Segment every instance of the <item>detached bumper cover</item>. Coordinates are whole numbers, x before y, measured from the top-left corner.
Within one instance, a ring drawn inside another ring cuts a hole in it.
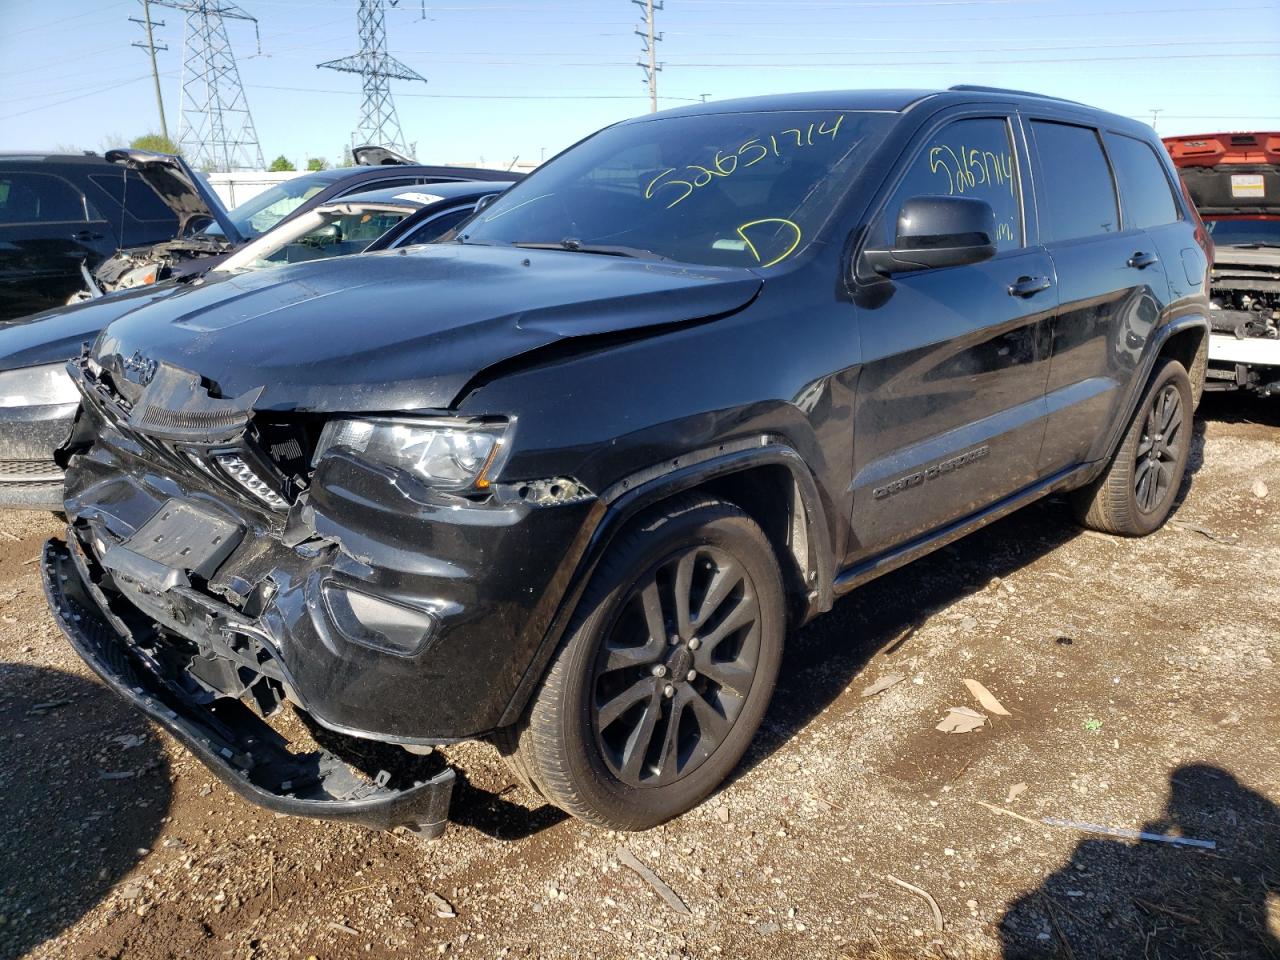
[[[378,830],[404,826],[426,837],[437,837],[444,831],[455,774],[449,768],[429,780],[401,789],[389,788],[380,775],[373,783],[357,775],[352,767],[324,749],[304,754],[289,752],[284,739],[240,701],[218,701],[215,706],[201,706],[150,669],[144,655],[132,646],[123,623],[108,611],[103,594],[83,576],[68,545],[52,539],[45,545],[41,568],[44,587],[52,612],[74,649],[112,690],[140,709],[175,736],[220,779],[248,801],[284,814],[356,823]]]

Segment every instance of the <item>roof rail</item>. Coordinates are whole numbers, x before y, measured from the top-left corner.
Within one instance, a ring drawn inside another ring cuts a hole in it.
[[[1030,91],[979,85],[961,84],[951,86],[948,90],[958,92],[975,92],[1024,96],[1032,97],[1083,106],[1080,102],[1061,97],[1057,97]]]

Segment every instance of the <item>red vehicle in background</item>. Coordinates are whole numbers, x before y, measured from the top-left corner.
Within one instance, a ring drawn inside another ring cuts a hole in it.
[[[1195,134],[1164,139],[1183,182],[1213,239],[1216,254],[1211,276],[1211,330],[1207,389],[1249,389],[1265,395],[1280,391],[1280,132]]]

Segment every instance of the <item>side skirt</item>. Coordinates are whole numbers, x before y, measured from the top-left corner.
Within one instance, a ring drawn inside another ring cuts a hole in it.
[[[1063,470],[1022,490],[996,502],[971,515],[842,570],[835,578],[834,591],[837,595],[843,595],[859,586],[957,540],[1045,496],[1077,487],[1088,480],[1097,467],[1095,463],[1083,463]]]

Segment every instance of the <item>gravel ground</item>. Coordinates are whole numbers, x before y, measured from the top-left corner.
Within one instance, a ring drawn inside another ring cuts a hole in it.
[[[1276,668],[1280,554],[1280,405],[1211,396],[1198,427],[1193,480],[1171,526],[1141,542],[1079,532],[1058,502],[1040,504],[844,598],[832,613],[790,637],[779,692],[749,756],[721,792],[682,819],[640,835],[611,835],[566,818],[517,786],[490,746],[470,743],[446,751],[465,776],[454,798],[454,823],[439,842],[272,816],[239,801],[184,752],[102,688],[71,653],[46,611],[33,558],[59,524],[44,514],[9,514],[0,522],[0,727],[0,956],[136,958],[555,957],[1280,957],[1280,669]],[[1214,841],[1213,850],[1118,838],[1043,823],[1045,817]],[[988,721],[977,733],[943,734],[934,727],[951,706],[981,709]],[[688,907],[680,913],[624,862],[631,855],[653,870]],[[1006,718],[981,707],[962,681],[977,679],[1010,711]],[[862,689],[895,672],[904,679],[871,698]]]

